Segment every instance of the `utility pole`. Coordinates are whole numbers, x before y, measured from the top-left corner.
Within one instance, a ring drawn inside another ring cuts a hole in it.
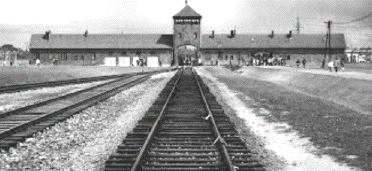
[[[326,61],[328,62],[332,60],[331,53],[331,28],[332,22],[331,20],[325,22],[323,22],[327,24],[328,31],[327,34],[326,48],[327,48],[328,59]]]

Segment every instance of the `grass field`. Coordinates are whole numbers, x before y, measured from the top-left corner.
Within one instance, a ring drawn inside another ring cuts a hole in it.
[[[208,71],[217,77],[219,81],[225,83],[233,91],[242,93],[255,101],[255,104],[270,111],[261,115],[269,122],[276,123],[285,123],[291,126],[291,129],[284,129],[289,135],[293,130],[299,133],[303,138],[308,138],[313,145],[318,149],[317,155],[321,156],[325,154],[332,156],[341,162],[366,170],[372,170],[371,162],[372,160],[372,110],[370,102],[372,98],[371,85],[371,81],[356,79],[345,78],[331,75],[321,75],[298,72],[294,69],[288,74],[289,70],[281,71],[280,69],[252,68],[245,68],[249,72],[243,72],[239,70],[232,72],[226,69],[207,68]]]
[[[100,76],[107,75],[114,75],[128,73],[137,72],[141,72],[142,68],[145,71],[149,71],[161,69],[165,68],[151,68],[143,67],[145,68],[137,67],[117,67],[95,66],[42,66],[38,67],[32,66],[27,67],[0,67],[0,86],[8,85],[23,84],[32,83],[61,80],[77,78],[88,77]]]
[[[338,73],[325,71],[290,68],[271,68],[249,67],[236,71],[237,73],[241,73],[241,75],[249,78],[253,78],[274,83],[284,87],[287,89],[327,100],[329,100],[357,111],[366,114],[372,114],[372,73],[371,75],[363,73],[359,74],[356,72],[352,72]]]
[[[372,63],[347,63],[345,66],[346,70],[358,72],[369,73],[367,74],[372,74]]]
[[[345,66],[345,70],[348,71],[355,72],[359,72],[368,74],[372,74],[372,63],[346,63]],[[305,66],[307,67],[305,68],[312,69],[321,69],[321,66],[319,65],[310,64]],[[328,70],[328,67],[327,67],[323,69],[326,70]],[[293,65],[292,67],[294,67]]]

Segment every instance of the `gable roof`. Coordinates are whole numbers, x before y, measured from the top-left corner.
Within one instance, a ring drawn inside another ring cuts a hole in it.
[[[49,40],[43,39],[44,34],[36,34],[31,36],[30,49],[173,49],[173,35],[169,34],[90,34],[86,37],[82,34],[51,34]],[[326,35],[322,34],[293,34],[291,38],[287,38],[285,34],[277,34],[272,38],[267,34],[237,34],[234,38],[230,38],[228,34],[220,34],[211,39],[209,35],[201,35],[201,49],[250,49],[255,48],[259,49],[270,48],[277,48],[281,49],[286,48],[290,49],[293,48],[325,48]],[[332,34],[331,47],[345,49],[346,47],[345,39],[343,34]]]
[[[246,48],[325,48],[326,42],[326,35],[320,34],[292,34],[292,38],[287,38],[287,34],[276,34],[272,38],[267,34],[238,34],[233,37],[235,38],[230,38],[228,34],[219,34],[221,35],[216,35],[212,38],[208,35],[202,35],[201,44],[201,48],[208,49],[223,49]],[[331,48],[341,48],[345,49],[346,47],[345,39],[343,34],[332,34],[331,41]]]
[[[188,17],[197,18],[201,18],[203,17],[188,5],[186,5],[182,10],[172,17],[175,18],[181,18]]]
[[[86,37],[82,34],[50,34],[49,40],[43,39],[44,34],[36,34],[31,36],[30,49],[172,49],[173,45],[173,35],[159,34],[90,34]]]

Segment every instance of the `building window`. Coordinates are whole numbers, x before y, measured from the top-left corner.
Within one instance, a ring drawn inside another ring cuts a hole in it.
[[[228,55],[225,55],[225,60],[228,60]]]
[[[96,54],[94,53],[91,54],[91,59],[94,60],[96,60]]]
[[[219,60],[223,60],[223,57],[222,52],[218,52],[218,58]]]
[[[36,53],[36,59],[40,59],[40,53]]]
[[[251,41],[252,43],[255,42],[255,37],[251,37]]]
[[[182,33],[178,33],[178,37],[181,38],[182,38]]]
[[[192,19],[192,24],[199,24],[200,20],[199,22],[199,19]]]
[[[197,33],[194,33],[193,38],[196,39],[197,39]]]
[[[184,22],[185,24],[184,19],[176,19],[175,22],[175,24],[184,24]]]
[[[67,60],[67,54],[66,53],[62,53],[61,56],[61,60]]]
[[[230,60],[234,60],[234,56],[232,54],[230,57]]]

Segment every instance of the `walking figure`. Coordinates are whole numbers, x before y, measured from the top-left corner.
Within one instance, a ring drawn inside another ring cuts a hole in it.
[[[336,59],[334,63],[335,72],[338,72],[338,68],[340,65],[340,61],[336,56]]]
[[[36,66],[39,66],[41,62],[40,63],[40,59],[36,59]]]
[[[297,69],[298,67],[299,69],[300,62],[299,58],[296,62]]]
[[[345,60],[343,59],[341,59],[340,64],[342,72],[346,71],[345,70]]]
[[[332,70],[334,67],[334,61],[330,61],[328,64],[328,66],[330,70],[331,73],[332,71]]]
[[[305,68],[306,64],[306,59],[304,59],[302,60],[303,68]]]

